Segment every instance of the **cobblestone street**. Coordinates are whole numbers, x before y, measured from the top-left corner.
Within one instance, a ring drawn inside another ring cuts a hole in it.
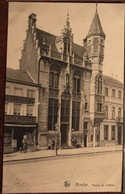
[[[28,192],[81,192],[108,191],[121,191],[122,163],[122,152],[112,152],[110,153],[105,153],[97,155],[79,156],[75,156],[68,158],[67,157],[61,158],[57,158],[50,160],[42,161],[42,159],[39,161],[36,160],[32,161],[28,161],[23,163],[11,164],[4,164],[3,169],[3,192],[9,193]]]

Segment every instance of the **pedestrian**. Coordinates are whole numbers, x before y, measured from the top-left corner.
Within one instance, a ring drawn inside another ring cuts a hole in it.
[[[27,151],[27,137],[25,135],[22,141],[23,147],[23,152],[26,153]]]
[[[52,149],[56,148],[55,147],[55,140],[56,139],[52,138]]]

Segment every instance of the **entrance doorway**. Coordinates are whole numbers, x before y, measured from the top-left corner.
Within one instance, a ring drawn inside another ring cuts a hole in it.
[[[87,147],[87,135],[84,135],[84,147]]]
[[[121,137],[122,139],[121,135],[122,137],[122,127],[120,126],[118,126],[118,144],[122,144]]]
[[[62,124],[61,127],[61,145],[66,145],[67,143],[67,124]]]

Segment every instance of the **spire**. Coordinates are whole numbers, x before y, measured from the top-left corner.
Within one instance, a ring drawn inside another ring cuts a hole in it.
[[[97,35],[104,37],[105,39],[105,34],[102,27],[99,17],[97,7],[97,2],[96,5],[96,11],[94,17],[92,21],[92,25],[91,23],[90,29],[87,35],[87,38],[91,36],[95,36],[93,35],[97,36],[95,35],[99,36]]]
[[[69,31],[70,27],[69,15],[69,11],[68,9],[67,16],[66,23],[66,27]]]

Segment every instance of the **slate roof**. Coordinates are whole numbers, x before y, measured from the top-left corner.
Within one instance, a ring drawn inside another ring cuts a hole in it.
[[[35,83],[31,78],[26,71],[18,70],[20,69],[17,70],[9,68],[7,68],[6,73],[6,80],[9,79],[10,80],[24,82],[32,84],[36,84]]]
[[[36,34],[38,41],[39,46],[42,47],[48,48],[50,44],[51,46],[53,51],[58,52],[56,45],[56,38],[58,37],[45,31],[41,30],[37,28],[36,29]],[[73,43],[73,48],[74,56],[77,58],[82,60],[84,50],[83,47],[75,43]],[[43,41],[44,37],[46,41],[46,45],[43,44]]]
[[[123,83],[119,81],[118,80],[106,75],[103,75],[105,83],[113,85],[117,85],[118,86],[123,87]]]
[[[92,25],[91,23],[90,29],[87,35],[87,38],[94,35],[100,35],[105,38],[105,34],[102,27],[99,17],[97,10],[96,10],[93,20],[92,21]]]

